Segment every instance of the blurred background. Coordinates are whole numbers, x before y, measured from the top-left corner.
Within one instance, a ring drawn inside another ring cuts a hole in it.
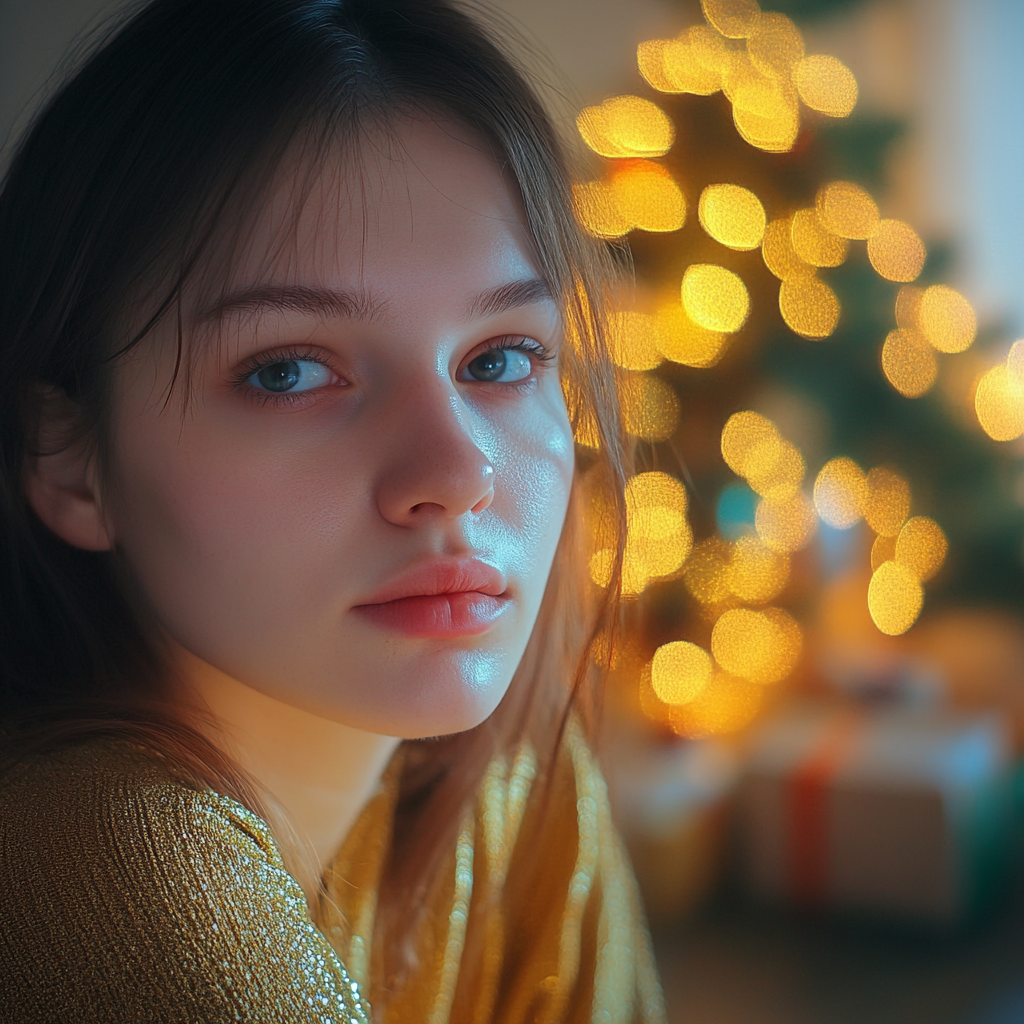
[[[595,497],[590,568],[594,587],[622,587],[626,640],[602,650],[612,666],[606,751],[614,795],[651,917],[673,1024],[1024,1024],[1024,575],[1024,342],[1024,112],[1024,5],[1017,0],[774,0],[520,0],[502,0],[495,8],[526,38],[532,72],[579,156],[578,215],[633,273],[617,298],[611,331],[626,424],[637,445],[637,474],[628,488],[629,537],[621,581],[614,578]],[[118,5],[90,0],[0,0],[0,138],[7,153],[72,42]],[[593,441],[583,424],[577,439],[584,467]]]

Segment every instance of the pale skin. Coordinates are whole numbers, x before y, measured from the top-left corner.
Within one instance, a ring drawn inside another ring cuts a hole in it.
[[[294,223],[293,177],[286,171],[261,213],[217,303],[197,291],[187,294],[185,330],[199,342],[191,402],[165,401],[175,359],[175,323],[162,324],[116,371],[111,447],[102,480],[84,446],[37,459],[25,475],[29,500],[42,521],[73,546],[117,551],[127,563],[170,648],[184,703],[210,711],[210,737],[236,758],[272,796],[323,869],[348,833],[400,739],[454,733],[480,724],[503,698],[533,630],[567,508],[573,473],[573,444],[556,368],[562,333],[557,307],[542,285],[518,200],[483,145],[459,127],[422,117],[402,122],[362,144],[362,173],[340,155],[318,178]],[[423,614],[391,599],[406,593],[439,594]],[[449,622],[444,588],[421,583],[436,570],[448,589],[477,590],[452,598]],[[486,581],[466,584],[467,564]]]

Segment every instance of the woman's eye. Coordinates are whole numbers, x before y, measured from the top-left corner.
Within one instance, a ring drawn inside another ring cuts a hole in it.
[[[247,378],[247,383],[256,388],[273,393],[298,392],[306,391],[329,384],[331,377],[331,371],[321,363],[311,360],[301,360],[287,359],[268,364],[262,367]]]
[[[533,371],[532,363],[528,355],[521,351],[513,349],[494,349],[485,352],[475,358],[467,365],[466,370],[470,377],[475,380],[485,382],[512,383],[527,379]]]

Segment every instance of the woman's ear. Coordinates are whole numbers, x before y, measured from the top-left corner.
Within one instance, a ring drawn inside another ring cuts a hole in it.
[[[75,435],[75,426],[79,419],[79,409],[64,393],[54,388],[40,393],[34,429],[28,439],[33,450],[26,460],[23,484],[29,504],[41,521],[56,535],[72,546],[91,551],[110,550],[114,541],[104,517],[100,497],[99,479],[93,447],[89,440]]]

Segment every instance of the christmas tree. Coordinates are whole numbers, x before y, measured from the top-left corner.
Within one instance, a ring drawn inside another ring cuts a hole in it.
[[[602,159],[593,178],[576,187],[582,223],[635,269],[636,289],[625,289],[610,331],[627,429],[638,441],[639,472],[628,488],[629,533],[622,582],[630,641],[625,675],[641,674],[641,704],[650,718],[688,737],[742,729],[803,661],[832,575],[863,563],[862,600],[880,634],[905,635],[926,607],[994,605],[1018,609],[1024,602],[1020,517],[1011,458],[998,443],[1024,434],[1024,352],[1017,349],[964,392],[958,413],[941,381],[957,378],[956,362],[978,337],[969,300],[944,284],[949,252],[923,243],[911,225],[887,216],[883,205],[885,154],[903,129],[899,123],[857,112],[857,83],[851,71],[829,54],[808,54],[795,20],[829,13],[858,0],[791,0],[763,12],[754,0],[702,0],[703,22],[639,46],[637,91],[582,110],[576,123],[586,145]],[[609,586],[612,556],[597,540],[590,571],[597,585]]]

